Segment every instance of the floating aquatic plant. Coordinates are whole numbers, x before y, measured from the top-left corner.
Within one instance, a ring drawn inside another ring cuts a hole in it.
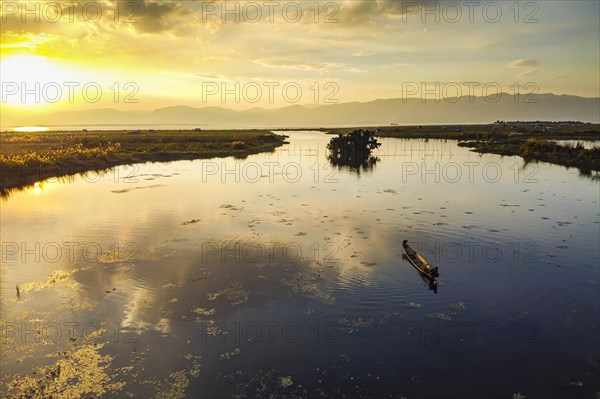
[[[25,284],[20,288],[20,292],[22,293],[30,291],[38,291],[59,286],[74,288],[78,287],[79,283],[75,282],[70,279],[71,275],[78,271],[75,269],[70,271],[58,270],[49,275],[44,281],[34,282],[29,283]]]
[[[293,382],[291,376],[280,377],[280,382],[282,387],[286,388],[293,385]]]
[[[216,314],[216,309],[214,308],[209,309],[197,307],[191,311],[195,312],[194,313],[204,316],[211,316]]]

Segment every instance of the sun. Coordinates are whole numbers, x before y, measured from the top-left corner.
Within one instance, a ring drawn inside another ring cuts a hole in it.
[[[69,87],[63,83],[74,80],[74,74],[67,69],[58,65],[47,57],[34,55],[14,55],[0,61],[1,102],[3,106],[25,109],[34,108],[49,108],[69,100]]]

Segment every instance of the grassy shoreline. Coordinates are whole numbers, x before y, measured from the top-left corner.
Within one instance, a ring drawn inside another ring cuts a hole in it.
[[[509,156],[519,156],[528,161],[540,161],[568,167],[575,167],[584,175],[590,175],[595,171],[600,171],[600,146],[593,149],[586,149],[581,146],[571,145],[562,145],[553,140],[537,138],[530,138],[525,141],[521,140],[495,141],[472,141],[460,142],[458,146],[470,147],[473,151],[481,153],[490,153]]]
[[[50,178],[67,176],[85,172],[106,170],[112,167],[137,163],[200,159],[219,157],[231,157],[244,158],[252,154],[272,151],[285,143],[285,136],[274,134],[267,130],[220,131],[170,130],[135,130],[130,131],[53,131],[29,133],[13,132],[3,132],[0,136],[0,193],[29,186],[38,181]]]
[[[488,153],[506,156],[519,156],[528,161],[540,161],[579,169],[582,174],[589,175],[595,171],[600,171],[600,149],[586,149],[580,146],[558,144],[556,140],[597,141],[600,147],[600,124],[589,124],[557,122],[503,122],[494,124],[482,125],[415,126],[396,126],[372,127],[378,137],[387,137],[405,139],[428,139],[459,140],[458,146],[469,147],[473,152]],[[347,133],[351,128],[328,129],[331,134]]]
[[[588,124],[561,126],[561,123],[554,122],[544,123],[538,129],[533,122],[522,122],[514,123],[508,122],[506,123],[463,125],[383,126],[360,127],[363,129],[374,130],[378,137],[384,137],[410,139],[434,139],[465,140],[505,140],[509,138],[519,138],[525,140],[532,138],[542,138],[554,140],[581,140],[600,141],[600,124]],[[345,134],[359,128],[348,127],[346,128],[318,129],[331,134]],[[546,132],[546,126],[551,128]]]

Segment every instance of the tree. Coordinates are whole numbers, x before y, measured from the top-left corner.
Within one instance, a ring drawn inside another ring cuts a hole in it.
[[[373,131],[359,129],[345,135],[339,134],[338,136],[331,139],[327,146],[329,152],[328,159],[332,165],[339,167],[347,167],[360,173],[360,169],[367,170],[372,169],[379,158],[371,156],[371,151],[379,147],[382,144],[377,142]]]

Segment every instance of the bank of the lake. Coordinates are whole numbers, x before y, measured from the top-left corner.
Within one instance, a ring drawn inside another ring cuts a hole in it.
[[[470,148],[475,152],[509,156],[519,156],[528,161],[540,161],[564,166],[577,168],[584,174],[590,174],[594,171],[600,171],[600,124],[586,124],[577,122],[500,122],[495,124],[481,125],[416,126],[397,126],[371,127],[379,137],[390,137],[408,139],[440,139],[459,140],[459,146]],[[575,144],[558,144],[557,140],[574,142],[581,141],[599,141],[599,146],[588,148]],[[351,129],[330,129],[329,133],[344,134]]]
[[[584,174],[588,175],[595,171],[600,171],[600,147],[595,147],[588,150],[581,145],[575,145],[569,144],[563,145],[559,144],[555,141],[539,138],[532,138],[525,140],[518,138],[510,138],[503,140],[475,141],[468,141],[460,142],[458,145],[465,147],[472,148],[474,152],[487,153],[510,156],[519,156],[528,161],[540,161],[570,167],[576,167]]]
[[[491,139],[498,140],[506,139],[510,137],[516,137],[526,140],[530,138],[543,138],[551,140],[574,140],[591,141],[600,140],[600,124],[594,124],[575,122],[501,122],[492,124],[456,125],[438,125],[404,126],[396,125],[361,127],[363,129],[374,130],[379,137],[385,137],[411,139],[440,139],[463,140],[487,140]],[[320,129],[332,134],[344,134],[356,129],[346,127],[342,128]]]
[[[0,136],[0,190],[23,187],[44,179],[64,176],[91,171],[98,171],[117,166],[145,162],[202,159],[233,156],[239,158],[244,158],[252,154],[271,151],[285,143],[285,136],[274,134],[267,130],[229,130],[225,131],[177,130],[90,131],[89,131],[11,132],[3,132]]]

